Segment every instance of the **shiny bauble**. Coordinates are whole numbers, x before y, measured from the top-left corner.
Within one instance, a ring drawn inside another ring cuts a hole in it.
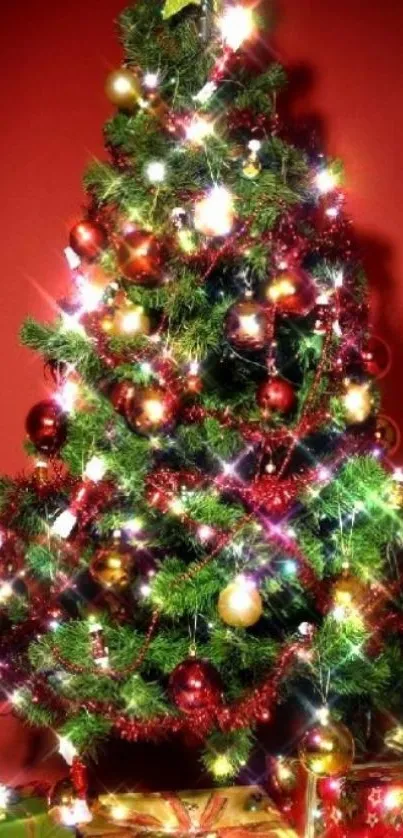
[[[141,96],[141,84],[134,74],[129,69],[121,68],[110,73],[107,78],[105,86],[105,92],[107,97],[111,103],[121,110],[132,112],[136,108],[138,101]]]
[[[235,304],[230,308],[227,314],[225,324],[225,332],[229,343],[237,349],[249,351],[261,350],[265,347],[267,339],[266,335],[268,322],[266,312],[263,306],[257,302],[247,300]]]
[[[222,686],[219,674],[212,664],[207,661],[194,657],[190,657],[178,665],[170,675],[169,688],[171,699],[178,709],[187,714],[202,712],[211,712],[218,708],[222,700]]]
[[[70,246],[82,260],[90,262],[96,259],[107,246],[108,242],[106,231],[103,226],[94,221],[84,220],[74,226],[70,233],[69,242]]]
[[[98,550],[92,559],[90,565],[90,573],[92,578],[98,583],[104,587],[118,590],[127,587],[131,580],[131,574],[133,567],[133,554],[121,551],[118,547],[114,547]]]
[[[101,324],[103,330],[107,335],[121,337],[127,337],[146,336],[150,334],[151,328],[151,324],[150,319],[141,305],[126,303],[117,307],[102,319]]]
[[[142,435],[146,435],[169,431],[177,421],[179,406],[179,402],[175,393],[160,386],[156,385],[148,387],[137,388],[130,408],[128,412],[127,419],[133,429]]]
[[[288,414],[293,408],[296,401],[295,392],[293,386],[287,381],[278,377],[273,377],[262,383],[257,390],[256,400],[264,415],[268,416],[272,413]]]
[[[362,358],[364,370],[370,375],[379,380],[383,378],[389,371],[391,366],[392,358],[391,350],[388,344],[381,338],[374,335],[370,337],[362,352]]]
[[[263,293],[266,300],[276,306],[277,310],[282,314],[286,315],[305,316],[311,311],[315,303],[316,295],[316,289],[314,283],[309,274],[299,268],[290,267],[286,270],[281,271],[271,279],[264,289]]]
[[[134,382],[127,380],[123,380],[113,384],[109,396],[112,403],[116,411],[120,414],[127,420],[130,414],[133,404],[136,388]]]
[[[373,407],[373,398],[369,382],[354,382],[347,380],[344,383],[345,391],[342,397],[342,401],[345,417],[347,424],[360,424],[366,421],[371,415]]]
[[[61,407],[54,400],[43,400],[32,407],[26,419],[26,429],[29,439],[37,451],[45,455],[53,455],[57,453],[65,442],[67,435],[67,418]]]
[[[400,446],[401,440],[401,433],[399,427],[393,419],[384,414],[379,414],[376,419],[375,434],[375,440],[389,456],[393,456],[396,453]]]
[[[118,265],[123,276],[137,284],[152,287],[159,285],[163,280],[163,248],[153,234],[138,230],[134,230],[125,234],[118,245],[117,256]]]
[[[355,751],[354,739],[346,726],[338,722],[330,720],[327,724],[317,724],[308,730],[302,739],[299,748],[299,760],[308,773],[318,778],[328,778],[347,775],[353,763]]]
[[[263,167],[257,157],[251,156],[250,158],[246,159],[242,167],[242,173],[245,178],[253,180],[259,175]]]
[[[246,628],[252,626],[259,620],[263,613],[263,604],[261,596],[256,587],[246,579],[244,580],[236,580],[228,585],[219,595],[218,606],[218,610],[220,617],[225,624],[237,628]]]

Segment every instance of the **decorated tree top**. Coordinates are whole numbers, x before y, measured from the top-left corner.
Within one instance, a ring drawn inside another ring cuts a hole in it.
[[[204,0],[140,0],[120,17],[125,64],[109,75],[105,91],[117,110],[104,128],[109,161],[93,163],[85,175],[88,211],[72,230],[66,254],[72,273],[72,289],[55,324],[43,326],[30,320],[23,328],[24,343],[43,353],[53,384],[49,399],[34,406],[26,420],[30,452],[41,457],[29,477],[2,483],[1,599],[4,612],[3,676],[18,713],[60,731],[63,753],[71,759],[93,754],[99,742],[113,733],[133,742],[190,733],[203,745],[205,764],[219,780],[235,776],[248,758],[257,724],[272,720],[276,705],[295,691],[315,708],[328,703],[336,717],[321,723],[334,743],[334,758],[312,751],[312,735],[300,752],[309,770],[329,776],[347,768],[353,758],[353,739],[336,719],[341,715],[364,747],[361,707],[400,706],[401,651],[395,635],[400,625],[400,476],[378,462],[393,444],[393,426],[379,414],[375,380],[389,363],[385,345],[368,335],[365,283],[344,202],[340,167],[311,146],[304,151],[292,142],[293,126],[282,126],[276,103],[286,80],[282,68],[270,58],[268,34],[256,8]]]

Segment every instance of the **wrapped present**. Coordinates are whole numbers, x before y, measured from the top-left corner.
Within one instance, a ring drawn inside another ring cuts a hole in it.
[[[271,761],[269,787],[277,804],[288,821],[302,838],[403,838],[403,762],[377,762],[355,765],[346,777],[319,780],[305,772],[298,760],[282,758]]]
[[[192,791],[176,793],[126,794],[101,796],[94,808],[94,820],[80,830],[83,838],[131,838],[142,835],[165,836],[169,834],[179,838],[186,835],[214,838],[296,838],[295,832],[289,827],[269,798],[258,787],[248,786],[206,791]]]
[[[49,816],[46,799],[34,797],[22,797],[18,802],[7,807],[5,811],[1,813],[2,818],[0,821],[0,838],[72,838],[72,831],[61,826],[56,826]]]

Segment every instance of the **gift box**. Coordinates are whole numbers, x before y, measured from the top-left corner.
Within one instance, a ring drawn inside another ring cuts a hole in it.
[[[346,777],[320,780],[306,773],[298,760],[282,758],[270,761],[269,788],[279,808],[301,838],[403,838],[403,762],[377,762],[355,765]]]
[[[131,838],[142,835],[165,836],[169,834],[179,838],[190,835],[212,838],[290,838],[296,838],[296,834],[289,826],[272,802],[258,787],[248,786],[206,791],[191,791],[175,793],[127,794],[101,796],[94,808],[94,818],[91,823],[81,828],[80,835],[84,838]]]
[[[21,799],[15,804],[8,806],[3,818],[0,821],[0,838],[72,838],[72,834],[71,830],[60,826],[56,826],[49,816],[47,803],[44,798],[35,798],[27,797]]]

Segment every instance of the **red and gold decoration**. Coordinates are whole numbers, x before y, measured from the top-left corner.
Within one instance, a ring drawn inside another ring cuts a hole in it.
[[[81,259],[85,261],[91,262],[99,257],[103,250],[107,247],[108,239],[106,231],[102,225],[94,221],[88,220],[84,220],[76,224],[71,230],[69,240],[70,246]]]
[[[67,418],[61,407],[54,400],[43,400],[32,407],[26,419],[26,429],[29,439],[39,453],[46,455],[53,455],[58,452],[66,440],[67,436]]]
[[[153,793],[117,793],[101,795],[94,807],[94,821],[88,826],[79,827],[84,838],[122,838],[134,834],[140,836],[150,834],[150,826],[155,833],[169,833],[176,837],[195,834],[203,838],[213,834],[220,838],[224,838],[233,834],[243,838],[252,838],[257,834],[263,838],[296,838],[295,834],[261,788],[250,785],[216,789]],[[259,806],[251,806],[252,800],[259,801]]]
[[[135,392],[130,408],[128,412],[127,419],[132,428],[142,435],[147,435],[169,431],[177,421],[179,409],[179,401],[177,395],[173,391],[157,385],[143,388],[138,387]]]
[[[401,434],[400,429],[396,422],[390,417],[382,413],[376,417],[375,436],[375,440],[390,457],[393,457],[399,449],[401,441]]]
[[[374,403],[373,396],[371,389],[371,384],[368,382],[356,382],[345,379],[344,384],[345,391],[342,397],[342,402],[346,420],[348,424],[360,424],[366,421],[370,416],[372,412]]]
[[[252,626],[259,620],[263,613],[263,604],[261,596],[254,583],[249,579],[242,577],[238,578],[231,583],[220,593],[218,603],[218,610],[220,617],[224,623],[232,627],[239,628],[246,628]]]
[[[240,350],[251,351],[264,349],[267,341],[267,335],[268,319],[264,306],[257,302],[246,300],[234,304],[228,311],[225,324],[226,337],[231,345]]]
[[[169,690],[172,701],[182,712],[186,714],[214,712],[222,702],[222,686],[219,674],[212,664],[208,661],[191,656],[176,667],[170,675],[169,684]]]
[[[131,581],[134,562],[133,554],[118,549],[118,547],[113,546],[110,548],[105,548],[98,550],[91,561],[90,568],[90,573],[93,579],[101,585],[114,590],[118,590],[127,587]]]
[[[120,270],[124,277],[139,285],[143,285],[147,287],[159,286],[163,280],[163,267],[164,263],[162,246],[153,234],[140,230],[132,230],[124,235],[118,244],[117,253],[117,259]]]
[[[131,381],[127,380],[123,380],[113,384],[110,393],[110,399],[116,411],[122,415],[128,421],[131,414],[136,388],[135,384]]]
[[[299,758],[306,771],[318,778],[327,778],[343,776],[350,770],[354,760],[355,749],[354,740],[349,730],[344,724],[329,718],[324,722],[319,721],[306,732],[301,741],[299,748]]]
[[[349,620],[355,620],[360,623],[363,619],[369,607],[375,607],[376,599],[370,586],[366,584],[358,578],[346,572],[333,584],[331,592],[332,610],[333,615],[340,621]]]
[[[285,315],[306,316],[312,309],[315,303],[316,295],[316,290],[314,282],[308,273],[299,268],[291,268],[281,271],[271,279],[265,287],[263,292],[266,300],[276,306],[276,308],[280,313]]]
[[[106,95],[110,102],[120,110],[132,112],[136,109],[139,100],[141,96],[141,85],[135,74],[128,69],[124,68],[120,68],[111,72],[108,76],[106,81],[105,90]]]
[[[146,336],[150,334],[151,328],[151,322],[143,306],[132,304],[127,297],[123,296],[116,300],[113,308],[102,318],[101,325],[104,332],[109,336],[128,337],[133,337],[141,335]]]
[[[256,397],[258,405],[262,409],[263,415],[268,416],[272,413],[288,414],[293,408],[296,402],[295,392],[293,386],[287,381],[279,377],[273,377],[264,382],[259,386]]]

